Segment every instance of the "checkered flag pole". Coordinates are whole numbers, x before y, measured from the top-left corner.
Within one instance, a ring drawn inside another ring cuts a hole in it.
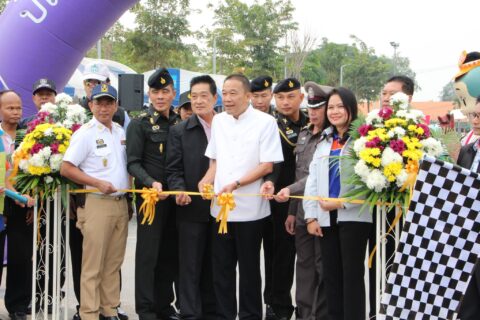
[[[470,280],[475,263],[480,252],[479,234],[480,230],[480,179],[478,174],[442,161],[427,157],[422,162],[402,234],[394,261],[381,302],[380,319],[455,319],[459,304]]]

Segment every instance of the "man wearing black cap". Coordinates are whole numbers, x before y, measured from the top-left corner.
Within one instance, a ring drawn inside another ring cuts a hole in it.
[[[323,276],[319,238],[308,233],[305,223],[302,201],[297,199],[291,199],[285,227],[288,233],[294,235],[297,256],[296,265],[296,291],[297,319],[324,319],[327,315],[326,297],[323,282]],[[310,123],[301,130],[294,151],[296,158],[295,182],[280,190],[274,199],[279,202],[287,202],[290,195],[303,195],[311,161],[321,136],[325,115],[326,99],[332,88],[309,81],[304,86],[308,96],[308,112]]]
[[[173,216],[174,204],[171,198],[157,202],[155,209],[157,213],[151,225],[142,223],[143,215],[138,213],[135,279],[135,308],[140,320],[167,319],[178,319],[175,309],[170,305],[174,299],[172,283],[178,273],[177,258],[171,251],[176,247],[175,216]],[[172,78],[167,69],[162,68],[155,71],[148,80],[149,89],[148,94],[151,103],[148,111],[140,115],[138,119],[133,119],[127,130],[127,164],[129,173],[135,178],[135,185],[137,189],[148,188],[155,188],[160,192],[167,189],[165,168],[166,164],[166,145],[170,127],[180,122],[179,116],[172,110],[171,105],[176,95]],[[137,209],[142,204],[142,197],[137,197]]]
[[[33,102],[37,109],[37,111],[41,109],[42,105],[46,103],[55,103],[55,98],[57,94],[55,82],[49,79],[45,78],[41,78],[34,83],[32,90],[32,98]],[[18,129],[25,129],[28,123],[33,120],[37,116],[34,114],[29,117],[22,120],[19,124]]]
[[[277,122],[281,139],[284,162],[275,164],[273,176],[266,179],[273,180],[275,186],[275,190],[280,190],[294,182],[295,176],[295,158],[294,149],[301,129],[307,125],[308,119],[306,115],[300,111],[300,106],[303,100],[304,96],[301,90],[300,82],[294,78],[288,78],[279,82],[274,89],[274,97],[276,102],[277,118]],[[270,302],[277,319],[290,319],[294,310],[290,291],[293,283],[295,255],[295,244],[294,237],[285,230],[285,223],[288,217],[289,201],[282,203],[271,201],[271,207],[273,223],[273,239],[272,288]]]
[[[251,81],[251,89],[252,95],[251,102],[253,107],[263,112],[265,112],[274,116],[275,112],[271,104],[271,101],[273,97],[272,90],[272,84],[273,84],[271,76],[259,76]]]
[[[180,117],[182,121],[183,121],[189,118],[193,113],[191,105],[190,95],[190,91],[186,91],[180,95],[179,104],[176,109],[177,115],[178,113]]]

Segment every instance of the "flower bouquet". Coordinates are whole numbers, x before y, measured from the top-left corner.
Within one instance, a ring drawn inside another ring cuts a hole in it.
[[[408,100],[408,96],[402,93],[397,93],[391,97],[391,107],[384,107],[372,111],[364,118],[360,118],[352,124],[350,135],[354,140],[353,148],[345,158],[354,164],[353,173],[349,178],[348,183],[356,187],[344,197],[356,199],[363,197],[367,199],[365,205],[369,205],[373,209],[376,203],[383,203],[389,208],[398,205],[407,209],[410,199],[410,192],[415,182],[419,166],[419,162],[425,154],[436,157],[446,154],[441,141],[432,137],[429,127],[423,123],[424,115],[421,111],[411,109]]]
[[[11,176],[18,190],[22,193],[35,193],[44,199],[51,197],[58,187],[67,185],[72,183],[60,175],[60,167],[66,150],[70,143],[71,135],[87,121],[87,117],[84,108],[78,105],[71,105],[72,99],[68,96],[64,94],[59,94],[56,99],[56,104],[46,103],[41,109],[34,120],[28,124],[28,128],[22,142],[12,155],[12,159],[14,164],[14,170]]]

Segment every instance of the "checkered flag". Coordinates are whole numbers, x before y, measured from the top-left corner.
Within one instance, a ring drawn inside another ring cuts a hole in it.
[[[380,319],[451,319],[456,312],[470,280],[474,265],[480,252],[479,234],[480,230],[480,180],[478,174],[442,161],[427,157],[422,162],[407,216],[394,261],[381,302]]]

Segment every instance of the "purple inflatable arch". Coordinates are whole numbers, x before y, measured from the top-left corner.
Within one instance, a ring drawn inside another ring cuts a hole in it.
[[[13,89],[20,93],[24,106],[24,118],[36,112],[31,98],[32,84],[40,78],[46,77],[55,81],[60,92],[86,53],[95,43],[120,17],[127,10],[139,0],[83,0],[79,1],[65,0],[14,0],[9,2],[0,18],[0,38],[2,42],[0,52],[0,89],[8,88]]]

